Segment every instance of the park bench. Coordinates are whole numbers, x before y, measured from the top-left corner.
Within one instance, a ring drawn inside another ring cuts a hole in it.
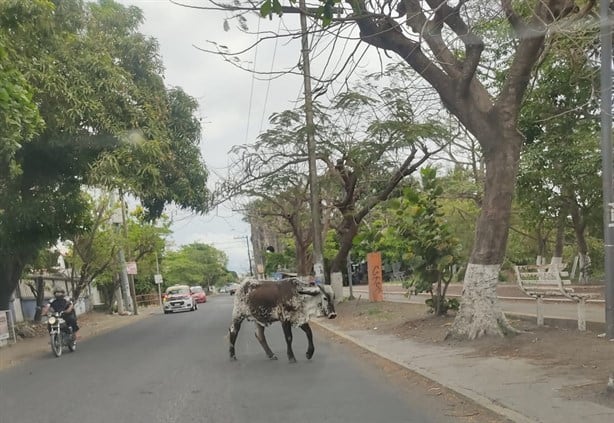
[[[575,292],[569,279],[562,279],[568,277],[568,273],[562,270],[566,267],[562,264],[551,264],[547,265],[534,265],[514,266],[516,276],[520,289],[526,294],[536,299],[537,307],[537,326],[544,326],[543,305],[543,298],[564,298],[573,301],[577,304],[578,316],[578,328],[581,332],[586,330],[586,300],[594,296],[593,294]]]

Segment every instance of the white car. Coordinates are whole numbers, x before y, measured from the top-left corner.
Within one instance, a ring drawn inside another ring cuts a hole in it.
[[[163,295],[163,308],[165,314],[171,313],[175,311],[193,311],[198,309],[196,300],[192,297],[189,285],[173,285],[175,286],[168,287]]]

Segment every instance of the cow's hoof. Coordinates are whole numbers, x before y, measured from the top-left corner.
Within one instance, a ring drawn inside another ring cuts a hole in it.
[[[272,355],[268,357],[270,358],[268,359],[273,360],[278,360],[278,357],[276,355]]]
[[[235,356],[231,356],[233,357],[230,357],[230,361],[237,361],[237,358]]]
[[[298,361],[293,357],[291,358],[289,358],[289,363],[295,363]]]
[[[306,357],[309,361],[313,356],[313,352],[307,352],[306,355]]]

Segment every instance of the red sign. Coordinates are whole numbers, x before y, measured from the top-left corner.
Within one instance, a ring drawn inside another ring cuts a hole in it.
[[[368,280],[369,292],[369,300],[375,302],[383,301],[383,284],[382,286],[383,279],[382,275],[381,252],[374,252],[367,254]]]

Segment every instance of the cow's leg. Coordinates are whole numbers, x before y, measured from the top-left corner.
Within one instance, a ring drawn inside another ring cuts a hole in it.
[[[277,356],[272,352],[266,340],[264,332],[264,327],[256,322],[256,330],[255,335],[259,342],[263,348],[269,359],[273,360],[277,360]]]
[[[287,346],[287,355],[290,362],[292,363],[296,362],[296,361],[292,348],[292,326],[290,322],[284,321],[283,320],[282,325]]]
[[[308,323],[303,323],[305,324],[300,325],[300,327],[306,334],[308,342],[308,349],[306,355],[307,359],[311,359],[314,353],[314,348],[312,331]]]
[[[242,322],[244,318],[242,317],[237,319],[233,319],[232,323],[229,329],[229,338],[230,344],[229,348],[230,360],[236,360],[235,351],[235,344]]]

